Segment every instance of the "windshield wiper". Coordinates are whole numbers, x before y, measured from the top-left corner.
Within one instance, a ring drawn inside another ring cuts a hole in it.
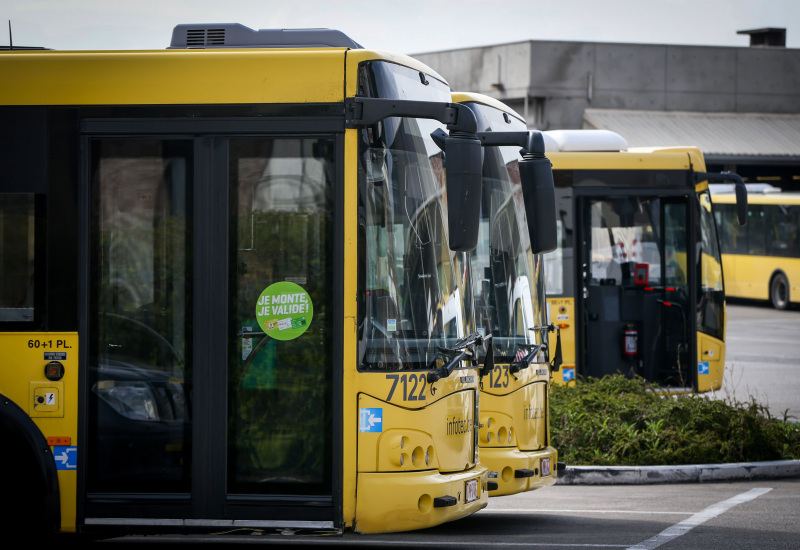
[[[517,346],[522,349],[529,349],[529,351],[524,358],[510,365],[509,370],[510,374],[515,374],[521,370],[527,368],[531,362],[542,349],[547,349],[547,344],[544,343],[540,344],[526,344],[518,343]]]
[[[465,359],[472,361],[476,358],[475,347],[483,345],[484,337],[477,332],[460,340],[451,348],[439,347],[438,350],[449,359],[443,366],[427,374],[427,382],[431,384],[443,378],[448,377],[461,361]]]

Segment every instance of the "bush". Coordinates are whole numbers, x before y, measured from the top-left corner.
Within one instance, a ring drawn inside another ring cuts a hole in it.
[[[765,407],[754,400],[744,403],[713,400],[702,394],[664,394],[640,378],[630,379],[620,375],[579,380],[574,386],[551,385],[550,403],[552,444],[558,450],[560,460],[576,465],[670,465],[758,461],[800,458],[800,425],[787,418],[774,418]]]

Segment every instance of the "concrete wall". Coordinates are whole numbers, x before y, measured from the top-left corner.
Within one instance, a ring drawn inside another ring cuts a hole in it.
[[[474,48],[417,54],[412,56],[430,66],[447,79],[455,90],[479,92],[502,100],[525,117],[531,127],[540,129],[581,128],[583,111],[588,107],[601,108],[681,111],[800,113],[800,50],[780,48],[684,46],[546,41],[530,41]]]

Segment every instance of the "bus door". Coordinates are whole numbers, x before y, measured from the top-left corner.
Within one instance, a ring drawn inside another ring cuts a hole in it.
[[[690,227],[686,197],[624,195],[616,196],[605,194],[601,196],[581,196],[576,199],[577,212],[581,213],[576,279],[580,282],[576,299],[579,314],[583,320],[579,325],[579,345],[583,375],[597,377],[609,374],[639,375],[658,383],[683,387],[692,386],[693,369],[688,368],[693,349],[690,290],[695,274],[687,267]]]
[[[84,525],[234,526],[287,526],[334,527],[333,480],[334,371],[333,253],[334,183],[339,177],[334,159],[343,142],[335,135],[263,134],[263,138],[203,133],[202,121],[192,136],[128,135],[121,123],[99,124],[100,129],[114,129],[113,135],[91,132],[86,136],[88,196],[88,310],[81,321],[88,332],[85,427],[88,438],[82,488]]]

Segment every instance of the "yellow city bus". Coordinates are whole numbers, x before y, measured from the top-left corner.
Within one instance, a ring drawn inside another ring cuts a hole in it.
[[[479,361],[486,365],[486,354],[492,355],[489,367],[482,374],[480,401],[480,462],[489,469],[489,497],[519,493],[554,484],[557,477],[557,450],[550,444],[549,423],[549,396],[550,372],[544,280],[543,252],[550,251],[555,243],[541,243],[542,234],[529,232],[519,166],[519,147],[509,143],[504,146],[484,146],[482,201],[478,245],[471,253],[472,283],[477,331],[482,335],[491,337],[491,346],[479,347]],[[453,93],[453,101],[468,105],[477,115],[479,132],[491,132],[495,136],[505,133],[527,133],[527,124],[517,113],[493,98],[476,93]]]
[[[548,157],[553,162],[560,247],[545,258],[550,321],[560,327],[564,346],[564,362],[559,382],[568,383],[577,376],[596,377],[619,373],[638,376],[676,391],[704,391],[721,388],[725,354],[725,298],[717,235],[708,190],[708,180],[737,181],[738,195],[743,196],[743,181],[734,174],[707,174],[701,151],[693,147],[629,149],[623,137],[607,130],[562,130],[544,132]]]
[[[765,184],[747,184],[748,198],[747,222],[744,227],[735,222],[735,196],[729,186],[722,184],[711,184],[714,215],[719,228],[726,295],[731,297],[760,300],[767,300],[775,309],[787,309],[791,303],[800,303],[800,193],[783,192],[778,188]]]
[[[476,117],[468,107],[452,103],[449,85],[432,70],[409,57],[367,50],[337,31],[253,30],[237,24],[177,25],[168,50],[104,52],[7,51],[0,53],[0,140],[0,349],[4,358],[0,373],[3,496],[7,504],[2,526],[47,531],[261,529],[280,528],[378,532],[418,529],[463,517],[487,506],[488,470],[477,460],[479,371],[469,289],[469,252],[478,241],[481,156]]]

